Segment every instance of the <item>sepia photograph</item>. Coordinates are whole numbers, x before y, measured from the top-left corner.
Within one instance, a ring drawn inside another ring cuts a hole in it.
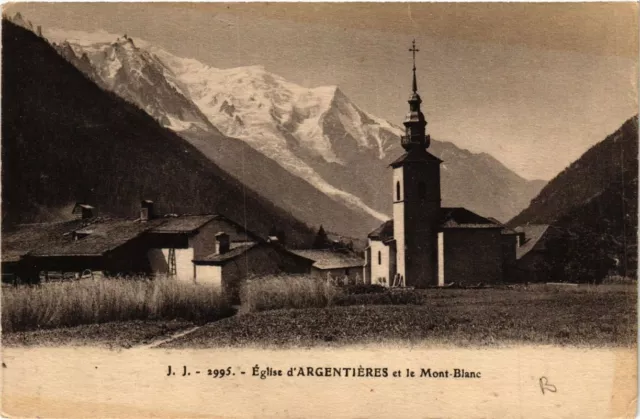
[[[1,130],[2,415],[6,417],[401,418],[428,417],[635,418],[637,401],[638,125],[638,3],[68,3],[16,2],[2,5]]]

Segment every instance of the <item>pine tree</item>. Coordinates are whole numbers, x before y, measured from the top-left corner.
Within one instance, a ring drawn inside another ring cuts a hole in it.
[[[322,225],[321,225],[316,235],[316,237],[313,244],[313,248],[316,249],[325,249],[329,247],[330,243],[327,235]]]
[[[282,245],[286,245],[286,235],[284,230],[278,230],[276,235]]]

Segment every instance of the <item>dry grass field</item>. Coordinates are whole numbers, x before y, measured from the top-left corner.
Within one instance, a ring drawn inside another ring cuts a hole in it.
[[[242,291],[241,298],[243,310],[253,312],[282,308],[301,308],[324,307],[333,304],[336,297],[341,296],[341,289],[327,282],[302,275],[284,275],[259,278],[248,282]]]
[[[2,327],[3,333],[26,331],[40,329],[50,329],[111,322],[124,322],[138,320],[171,320],[178,319],[203,323],[216,320],[232,314],[233,310],[217,288],[165,279],[150,280],[134,278],[130,279],[105,279],[50,283],[34,286],[2,287]]]

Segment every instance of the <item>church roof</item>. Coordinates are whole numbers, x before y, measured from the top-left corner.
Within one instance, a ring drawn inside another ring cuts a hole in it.
[[[375,240],[381,240],[383,241],[394,238],[393,220],[387,220],[377,228],[370,233],[369,233],[368,237]]]
[[[513,235],[520,234],[515,230],[510,228],[493,217],[485,217],[489,220],[493,221],[493,222],[502,226],[501,234],[506,235]]]
[[[405,153],[397,159],[390,164],[391,167],[398,167],[406,163],[413,162],[435,162],[440,163],[443,161],[430,153],[424,149],[415,149],[410,152]]]
[[[459,207],[447,208],[441,208],[441,213],[440,226],[443,228],[469,228],[473,229],[486,228],[504,228],[501,224],[479,215],[463,207]]]
[[[544,250],[544,241],[541,240],[549,228],[551,226],[544,224],[537,224],[533,225],[527,225],[516,228],[525,233],[525,240],[523,244],[516,249],[516,259],[520,259],[533,250]]]
[[[499,229],[506,230],[505,226],[496,220],[483,217],[463,207],[442,207],[439,224],[442,229],[455,229],[459,228],[474,229]],[[382,241],[386,243],[394,238],[394,229],[393,220],[386,221],[368,235],[369,239]],[[516,234],[513,230],[511,233],[504,234]]]

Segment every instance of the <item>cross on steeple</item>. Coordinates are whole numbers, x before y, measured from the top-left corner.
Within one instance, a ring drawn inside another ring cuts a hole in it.
[[[425,133],[426,122],[425,118],[420,109],[420,105],[422,101],[417,91],[417,84],[415,54],[420,50],[416,48],[415,38],[409,51],[413,56],[413,74],[412,87],[413,91],[408,101],[409,105],[409,111],[403,123],[405,126],[405,134],[401,140],[401,144],[408,152],[414,149],[419,149],[423,150],[429,146],[429,140]]]
[[[412,48],[408,50],[410,51],[408,52],[412,52],[413,58],[413,69],[412,67],[413,73],[413,82],[412,89],[415,94],[417,91],[416,71],[416,67],[415,60],[416,52],[419,52],[420,50],[416,48],[415,42],[414,38],[412,42]]]
[[[413,53],[413,68],[415,71],[415,53],[421,51],[418,49],[416,49],[415,40],[414,38],[412,42],[412,48],[408,50]]]

